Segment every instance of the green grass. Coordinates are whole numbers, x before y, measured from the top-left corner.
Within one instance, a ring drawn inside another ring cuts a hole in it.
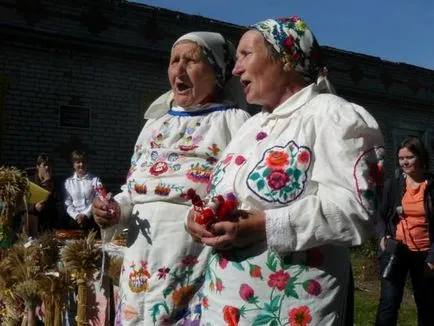
[[[357,326],[370,326],[374,325],[379,298],[379,283],[377,267],[378,260],[376,259],[375,255],[367,255],[366,252],[352,251],[352,262],[354,274],[356,291],[355,292],[355,300],[354,323]],[[415,305],[411,293],[411,289],[407,283],[400,311],[398,322],[398,326],[410,326],[417,325],[417,314]]]

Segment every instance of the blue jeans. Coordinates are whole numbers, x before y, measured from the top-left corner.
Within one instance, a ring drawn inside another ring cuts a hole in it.
[[[418,326],[430,326],[434,325],[434,278],[429,275],[429,270],[425,260],[428,252],[414,252],[410,251],[406,248],[400,257],[398,273],[395,278],[391,281],[381,278],[381,291],[379,304],[376,319],[375,326],[393,326],[397,325],[398,316],[408,272],[410,273],[410,278],[412,283],[414,298],[416,303],[418,316]],[[380,256],[380,276],[389,261],[390,254],[383,252]]]

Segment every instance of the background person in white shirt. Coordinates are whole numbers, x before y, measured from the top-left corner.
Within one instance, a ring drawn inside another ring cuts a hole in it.
[[[73,167],[75,172],[72,176],[66,179],[65,184],[65,198],[64,203],[68,216],[73,220],[69,220],[69,225],[71,228],[98,229],[93,219],[91,210],[92,206],[92,202],[96,195],[96,188],[102,186],[100,179],[87,171],[87,155],[84,151],[76,150],[71,154]]]

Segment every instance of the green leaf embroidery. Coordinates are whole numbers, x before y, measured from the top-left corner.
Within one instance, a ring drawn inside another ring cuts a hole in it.
[[[276,318],[277,317],[271,316],[273,315],[259,314],[261,315],[257,315],[252,325],[253,326],[266,325],[272,320]]]
[[[278,324],[277,320],[272,320],[272,323],[271,321],[270,326],[277,326]]]
[[[299,297],[297,293],[296,293],[294,288],[295,288],[294,282],[291,278],[291,281],[287,283],[286,287],[285,288],[285,295],[288,297],[293,297],[298,299]]]
[[[263,181],[262,179],[258,181],[257,185],[258,191],[260,191],[264,188],[265,184],[264,179]]]
[[[254,181],[255,181],[260,178],[260,174],[258,172],[254,172],[256,173],[251,174],[249,178],[250,179]]]
[[[293,176],[294,172],[294,171],[290,166],[286,171],[286,172],[289,176]]]
[[[236,262],[232,261],[231,264],[236,268],[241,271],[245,271],[245,270],[241,263]]]
[[[302,174],[301,170],[297,169],[295,169],[294,174],[293,172],[294,178],[298,179],[301,175]]]
[[[264,309],[268,312],[272,313],[276,312],[279,308],[279,301],[281,297],[282,296],[278,295],[277,296],[273,298],[271,302],[269,304],[265,303],[264,305]]]
[[[269,269],[274,272],[276,272],[277,263],[274,252],[268,251],[267,254],[267,262],[266,264]]]
[[[262,175],[264,178],[268,177],[268,176],[271,172],[272,170],[268,168],[264,170],[262,174]]]

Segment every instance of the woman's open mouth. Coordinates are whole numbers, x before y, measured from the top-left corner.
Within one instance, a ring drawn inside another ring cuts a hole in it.
[[[188,91],[192,88],[192,86],[182,82],[178,82],[175,84],[176,90],[179,93],[184,93]]]

